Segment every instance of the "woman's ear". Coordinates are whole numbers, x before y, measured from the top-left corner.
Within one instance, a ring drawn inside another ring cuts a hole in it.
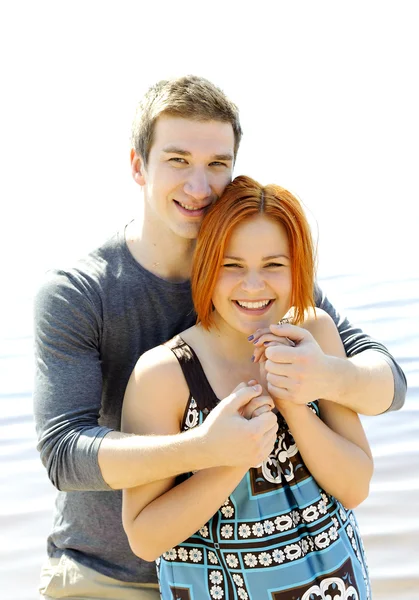
[[[134,149],[131,149],[130,155],[132,175],[134,180],[138,185],[143,186],[145,185],[144,168],[144,162],[141,156],[136,153]]]

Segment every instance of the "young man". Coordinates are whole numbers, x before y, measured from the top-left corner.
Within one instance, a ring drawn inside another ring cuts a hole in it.
[[[204,79],[191,76],[155,84],[141,102],[133,126],[131,160],[133,180],[143,189],[142,216],[90,255],[73,270],[53,272],[38,293],[36,304],[36,360],[35,413],[41,458],[54,485],[59,489],[54,524],[48,543],[48,561],[42,573],[41,590],[42,597],[137,599],[158,598],[154,564],[142,562],[131,552],[121,524],[121,490],[186,472],[218,465],[256,465],[270,452],[276,433],[276,419],[265,414],[248,421],[241,416],[241,408],[254,397],[250,385],[241,388],[222,401],[201,426],[183,435],[144,437],[119,433],[122,400],[129,376],[140,354],[193,324],[195,319],[190,294],[189,274],[195,237],[206,208],[217,200],[232,177],[233,166],[242,134],[237,109],[218,88]],[[349,360],[326,357],[306,332],[285,325],[279,334],[295,340],[296,347],[272,350],[267,367],[272,381],[290,401],[305,402],[321,397],[342,403],[361,413],[374,414],[402,406],[406,387],[405,377],[386,349],[341,318],[319,290],[315,291],[317,304],[331,314],[339,329]]]

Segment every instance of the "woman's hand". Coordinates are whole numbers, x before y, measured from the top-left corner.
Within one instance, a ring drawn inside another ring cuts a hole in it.
[[[249,420],[258,416],[273,409],[275,405],[272,399],[269,395],[264,395],[262,394],[254,398],[247,404],[241,409],[241,413],[245,418]],[[251,380],[246,384],[249,386],[254,386],[259,383],[255,380]],[[244,383],[239,385],[245,385]]]
[[[290,339],[286,337],[280,337],[271,332],[269,328],[260,329],[255,332],[253,340],[254,347],[254,351],[253,355],[255,363],[259,363],[260,381],[263,388],[265,390],[270,394],[272,386],[269,381],[266,366],[267,358],[265,352],[268,347],[280,345],[295,347],[295,343]],[[290,402],[285,400],[282,401],[276,394],[273,398],[275,406],[281,413],[283,413],[285,406],[290,404]]]
[[[268,329],[258,330],[253,336],[254,356],[254,362],[264,363],[261,369],[262,385],[266,384],[266,389],[273,399],[278,409],[282,411],[278,403],[282,403],[287,410],[290,405],[304,405],[317,399],[322,398],[334,400],[328,387],[330,380],[333,375],[333,367],[337,358],[326,355],[310,331],[305,328],[285,323],[284,324],[272,325]],[[322,319],[316,319],[317,328],[327,333],[327,324],[336,329],[334,324],[328,316],[331,323],[324,323]]]

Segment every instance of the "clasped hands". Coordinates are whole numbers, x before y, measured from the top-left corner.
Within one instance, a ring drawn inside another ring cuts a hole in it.
[[[257,330],[248,340],[254,345],[253,361],[260,364],[260,383],[273,399],[276,407],[280,411],[290,405],[305,405],[314,400],[325,397],[327,380],[327,369],[328,359],[310,332],[300,327],[288,323],[284,323]]]
[[[292,414],[304,409],[304,405],[319,398],[327,398],[325,394],[325,382],[328,378],[328,358],[323,352],[311,334],[303,328],[288,324],[283,324],[256,331],[249,343],[254,345],[254,361],[260,365],[259,381],[252,380],[240,383],[231,394],[217,405],[211,412],[202,426],[212,440],[212,452],[219,455],[219,465],[232,466],[242,465],[251,466],[259,465],[271,452],[277,436],[278,423],[275,413],[271,410],[275,408],[287,419]]]

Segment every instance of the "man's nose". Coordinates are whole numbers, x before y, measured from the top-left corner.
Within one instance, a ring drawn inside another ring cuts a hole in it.
[[[195,169],[188,177],[187,181],[185,182],[184,189],[185,193],[190,196],[196,200],[203,200],[207,198],[211,195],[211,188],[209,182],[207,173],[202,169]]]

